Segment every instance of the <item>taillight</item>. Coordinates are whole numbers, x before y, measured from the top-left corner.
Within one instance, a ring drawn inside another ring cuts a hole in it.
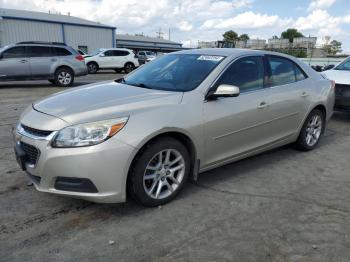
[[[81,55],[76,55],[75,58],[76,59],[80,61],[84,61],[84,57]]]

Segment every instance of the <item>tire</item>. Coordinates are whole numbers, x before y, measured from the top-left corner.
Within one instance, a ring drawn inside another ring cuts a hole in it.
[[[304,123],[299,135],[298,139],[296,143],[297,149],[301,150],[302,151],[309,151],[315,148],[319,142],[321,137],[324,132],[325,128],[325,116],[323,112],[317,109],[313,109],[310,113]]]
[[[176,139],[169,137],[164,137],[155,140],[146,146],[144,150],[136,157],[130,170],[128,184],[128,191],[130,196],[137,202],[145,206],[152,207],[166,204],[176,197],[176,196],[182,189],[188,178],[190,169],[190,156],[185,146]],[[169,161],[166,160],[167,156]]]
[[[51,84],[56,85],[56,83],[54,79],[50,79],[48,80]]]
[[[59,68],[55,73],[55,77],[54,81],[57,86],[63,87],[67,87],[72,85],[74,81],[74,71],[67,67],[62,67],[64,68]]]
[[[129,62],[130,63],[126,63],[124,67],[124,72],[127,74],[133,71],[135,68],[134,64]]]
[[[99,69],[99,67],[97,63],[95,62],[90,62],[87,64],[88,72],[89,74],[93,74],[97,73],[97,72]]]
[[[116,73],[121,73],[123,69],[124,68],[116,68],[114,69]]]

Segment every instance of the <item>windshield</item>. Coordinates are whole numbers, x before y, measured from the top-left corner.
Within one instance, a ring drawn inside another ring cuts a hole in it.
[[[335,67],[335,70],[343,70],[350,71],[350,60],[349,58],[347,59],[339,64],[339,65]]]
[[[90,54],[90,56],[94,56],[97,55],[103,51],[105,50],[103,49],[98,49],[96,50]]]
[[[136,71],[125,78],[123,82],[127,84],[142,87],[160,90],[176,91],[181,92],[189,91],[195,89],[209,74],[224,58],[223,56],[215,56],[191,54],[170,54],[161,57],[155,60],[151,63],[145,64]]]

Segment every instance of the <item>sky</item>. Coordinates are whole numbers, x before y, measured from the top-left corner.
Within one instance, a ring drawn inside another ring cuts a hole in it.
[[[117,27],[117,33],[127,33],[131,34],[140,33],[150,36],[155,36],[160,29],[163,33],[163,37],[168,39],[168,33],[170,28],[170,38],[174,41],[181,42],[187,47],[195,47],[199,41],[207,41],[222,40],[222,34],[228,30],[233,30],[240,34],[247,33],[252,38],[267,39],[275,35],[280,36],[281,32],[288,28],[296,28],[307,36],[318,36],[318,45],[323,43],[325,35],[342,42],[344,51],[350,54],[350,0],[232,0],[228,1],[222,0],[145,0],[139,1],[131,0],[5,0],[0,0],[0,7],[38,11],[67,14],[99,22]]]

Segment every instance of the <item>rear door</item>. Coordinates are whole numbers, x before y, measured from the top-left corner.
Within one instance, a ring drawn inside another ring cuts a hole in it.
[[[51,66],[51,64],[58,60],[52,56],[51,47],[47,46],[28,46],[28,57],[30,65],[31,74],[33,79],[37,79],[46,78],[50,76]]]
[[[271,141],[284,139],[296,133],[307,113],[311,104],[310,97],[311,92],[310,88],[312,85],[307,82],[311,81],[298,65],[288,58],[277,56],[270,56],[271,55],[265,57],[269,76],[268,80],[269,94],[269,104],[272,124],[273,128],[269,132]]]
[[[29,62],[26,56],[26,47],[22,46],[16,46],[6,50],[1,54],[0,61],[0,79],[12,80],[16,80],[25,79],[30,77],[30,69]]]
[[[127,51],[123,50],[114,50],[113,53],[114,53],[115,67],[120,68],[124,67],[125,63],[128,62],[128,55],[130,55],[131,54]]]

